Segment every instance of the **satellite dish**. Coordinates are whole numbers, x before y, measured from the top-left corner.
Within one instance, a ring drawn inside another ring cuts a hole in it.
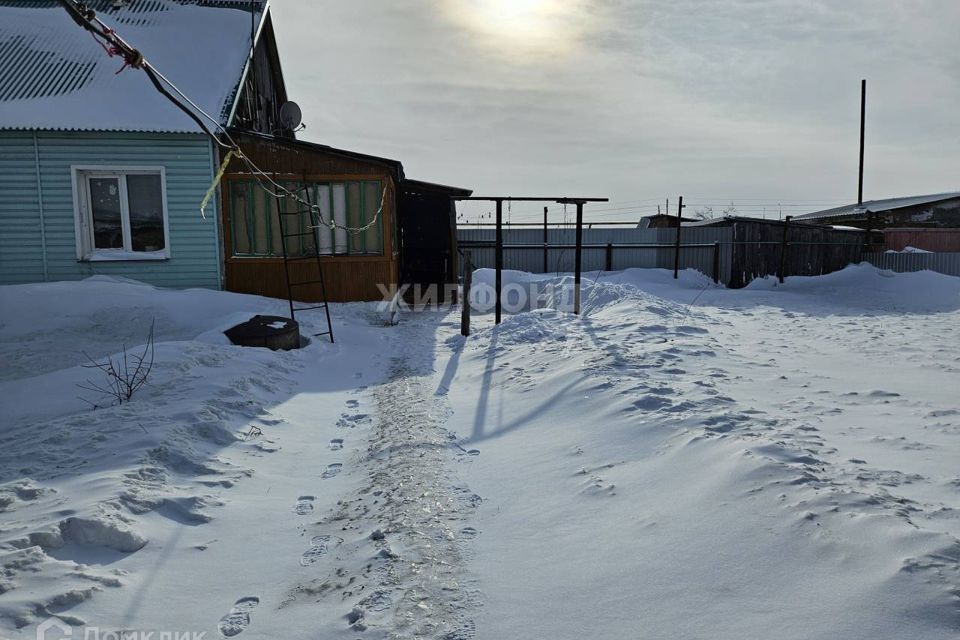
[[[284,127],[290,130],[296,129],[302,123],[302,113],[300,108],[294,101],[287,101],[281,106],[280,113],[281,122]]]

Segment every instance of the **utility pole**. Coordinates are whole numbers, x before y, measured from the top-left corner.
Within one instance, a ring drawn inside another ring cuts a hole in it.
[[[675,250],[674,273],[674,279],[678,279],[679,267],[680,261],[681,239],[682,211],[685,205],[683,203],[683,199],[682,195],[679,199],[677,214]]]
[[[503,240],[502,199],[496,199],[496,223],[495,246],[495,322],[498,326],[501,322],[502,312],[501,290],[502,286],[503,252]]]
[[[865,154],[865,119],[866,97],[866,79],[862,79],[861,88],[860,140],[859,157],[858,203],[858,209],[862,209],[863,203],[864,160]],[[872,229],[872,213],[868,212],[867,217],[865,248],[869,248],[871,243]]]
[[[862,206],[863,202],[863,189],[864,167],[865,145],[865,116],[866,94],[866,79],[863,78],[861,88],[861,108],[860,131],[859,166],[858,201],[858,206]]]
[[[582,241],[583,219],[583,208],[584,204],[581,200],[576,203],[577,210],[576,217],[576,238],[575,242],[576,246],[575,262],[574,305],[574,314],[579,315],[581,311],[581,282],[582,260]]]
[[[548,223],[548,207],[543,207],[543,242],[544,246],[543,251],[543,273],[547,273],[549,271],[548,266],[548,248],[549,244]]]

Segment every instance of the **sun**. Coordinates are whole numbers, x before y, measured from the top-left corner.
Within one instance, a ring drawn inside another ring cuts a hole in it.
[[[534,35],[546,29],[549,21],[551,4],[550,0],[477,0],[469,4],[475,5],[476,18],[492,30],[510,33]]]
[[[470,31],[478,45],[516,59],[555,54],[569,49],[581,34],[584,24],[583,0],[444,0],[443,5],[449,17]]]

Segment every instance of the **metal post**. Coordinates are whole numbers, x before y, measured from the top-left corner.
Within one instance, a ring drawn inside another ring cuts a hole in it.
[[[714,245],[713,262],[713,279],[715,284],[719,284],[720,280],[720,241],[715,241]]]
[[[543,210],[544,218],[543,225],[543,242],[544,246],[543,253],[543,273],[547,273],[549,271],[548,258],[548,245],[549,241],[548,230],[548,207],[545,206]]]
[[[583,202],[577,202],[576,223],[576,243],[575,268],[574,313],[579,315],[581,308],[581,292],[580,288],[581,282],[582,258],[582,246]]]
[[[500,325],[502,314],[501,290],[502,280],[503,258],[503,236],[502,213],[502,198],[496,201],[496,237],[495,260],[495,323]]]
[[[859,170],[858,206],[862,206],[863,200],[864,155],[865,147],[865,114],[866,92],[866,79],[863,79],[861,89],[861,112],[860,135]]]
[[[289,267],[288,255],[286,247],[287,236],[282,209],[283,198],[278,195],[275,198],[277,206],[277,210],[279,225],[281,236],[281,245],[284,268],[285,280],[287,285],[290,316],[291,320],[295,320],[295,312]],[[250,206],[255,207],[255,203],[251,201]]]
[[[605,259],[606,266],[605,270],[609,272],[609,271],[613,271],[613,246],[611,242],[606,245],[606,261]]]
[[[683,202],[683,197],[680,196],[677,211],[676,236],[675,241],[674,279],[678,279],[680,259],[681,237],[682,215],[682,211],[684,207]]]
[[[472,276],[473,272],[472,255],[471,250],[464,250],[464,268],[461,325],[461,335],[466,337],[470,335],[470,314],[471,310],[470,293],[472,286]]]
[[[782,241],[781,245],[780,266],[778,275],[779,283],[783,284],[785,279],[786,271],[786,258],[788,243],[788,233],[790,222],[793,216],[787,216],[784,221]]]

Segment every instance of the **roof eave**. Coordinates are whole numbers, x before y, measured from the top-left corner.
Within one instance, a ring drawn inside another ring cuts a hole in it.
[[[232,102],[228,116],[225,122],[220,122],[223,126],[228,127],[232,126],[239,103],[240,94],[250,72],[251,64],[253,60],[253,55],[267,21],[267,19],[270,14],[270,4],[268,0],[263,3],[263,8],[259,23],[256,28],[254,37],[250,51],[246,58],[241,76],[233,93]],[[282,77],[282,73],[278,67],[279,81],[280,87],[286,96],[286,91]]]
[[[419,189],[444,193],[460,197],[468,197],[473,194],[473,190],[465,188],[413,179],[404,179],[403,184]]]
[[[257,139],[268,142],[296,147],[321,153],[326,153],[373,164],[387,168],[395,173],[397,180],[401,181],[406,180],[402,163],[397,160],[336,148],[322,144],[276,136],[254,131],[250,131],[232,127],[229,132],[233,135]]]

